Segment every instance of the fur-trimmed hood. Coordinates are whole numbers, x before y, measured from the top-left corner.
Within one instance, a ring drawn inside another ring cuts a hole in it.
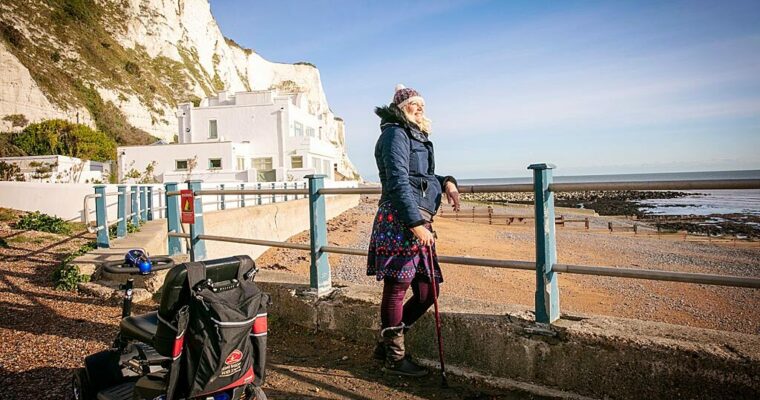
[[[408,120],[404,114],[395,104],[391,103],[390,105],[377,107],[375,109],[375,114],[379,116],[381,120],[380,125],[382,130],[388,125],[398,125],[402,127],[413,137],[417,140],[423,142],[429,142],[428,135],[421,130],[416,124]]]

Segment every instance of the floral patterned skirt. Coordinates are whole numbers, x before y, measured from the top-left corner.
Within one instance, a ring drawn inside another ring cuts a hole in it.
[[[434,244],[430,246],[422,246],[412,232],[398,219],[398,213],[392,206],[390,202],[385,202],[379,206],[374,222],[368,250],[367,269],[367,276],[375,275],[378,281],[387,277],[392,278],[399,282],[409,282],[419,275],[430,281],[430,263],[434,266],[436,282],[443,282],[442,276]],[[431,223],[426,223],[425,227],[432,231]]]

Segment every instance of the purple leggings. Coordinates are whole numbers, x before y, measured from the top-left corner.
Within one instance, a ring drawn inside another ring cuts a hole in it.
[[[384,279],[383,295],[381,305],[381,323],[383,328],[400,326],[403,322],[404,325],[410,326],[425,313],[434,302],[433,289],[431,283],[427,281],[427,278],[422,278],[418,275],[410,282],[398,282],[391,278]],[[410,285],[412,287],[413,295],[402,307],[404,297]],[[440,285],[436,284],[436,292],[440,295]]]

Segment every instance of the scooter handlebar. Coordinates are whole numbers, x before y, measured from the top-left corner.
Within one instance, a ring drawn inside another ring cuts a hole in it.
[[[138,267],[123,267],[125,261],[119,260],[115,261],[111,261],[103,263],[103,268],[106,272],[114,274],[139,274],[141,273]],[[175,265],[174,260],[167,256],[158,256],[149,258],[152,264],[151,272],[159,271],[169,269]]]

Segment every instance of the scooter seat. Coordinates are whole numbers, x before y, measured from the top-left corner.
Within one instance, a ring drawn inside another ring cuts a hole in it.
[[[130,316],[123,318],[120,324],[121,333],[129,338],[135,339],[147,344],[152,344],[154,336],[156,332],[158,323],[158,311],[135,316]]]

